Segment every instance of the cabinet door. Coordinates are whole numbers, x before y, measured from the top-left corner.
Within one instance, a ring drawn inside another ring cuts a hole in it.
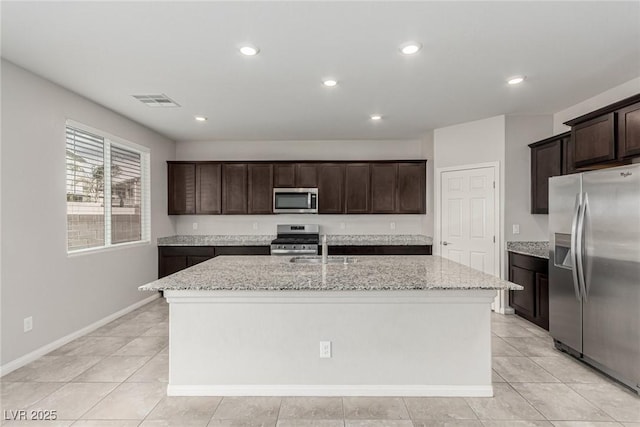
[[[223,164],[222,171],[223,194],[222,203],[222,214],[247,214],[247,164]]]
[[[196,165],[196,214],[221,214],[221,165],[218,163],[205,163]]]
[[[191,214],[195,213],[196,188],[195,171],[195,164],[191,163],[168,163],[168,215]]]
[[[352,163],[345,165],[345,211],[347,214],[370,213],[370,167],[369,163]]]
[[[541,327],[547,330],[549,329],[549,299],[548,278],[548,274],[536,273],[536,280],[537,300],[536,305],[537,309],[536,316],[537,324]]]
[[[396,163],[373,163],[371,166],[371,213],[394,213],[396,209],[396,195],[397,173],[398,168]]]
[[[510,266],[510,281],[511,281],[524,287],[524,289],[519,291],[511,291],[511,304],[517,313],[531,320],[535,317],[536,284],[535,279],[535,272],[515,266]]]
[[[578,168],[616,159],[615,144],[615,117],[614,113],[610,113],[576,125],[572,127],[572,137],[574,144],[574,154],[575,166]]]
[[[618,140],[619,158],[622,159],[640,156],[640,103],[636,103],[617,112],[618,116]]]
[[[323,164],[318,166],[318,212],[326,214],[337,214],[344,213],[343,197],[344,179],[344,165],[340,164]]]
[[[273,214],[272,204],[273,196],[273,166],[270,164],[248,164],[248,214]]]
[[[300,163],[296,165],[296,187],[305,188],[316,188],[318,185],[317,167],[318,165],[314,163]]]
[[[162,256],[159,261],[159,278],[161,278],[177,272],[187,268],[188,267],[186,254],[181,256]]]
[[[562,174],[562,140],[557,140],[531,148],[531,214],[548,214],[548,178],[554,176],[558,176]]]
[[[426,167],[425,163],[398,163],[397,200],[396,210],[398,213],[411,214],[425,213],[426,189]]]
[[[295,187],[295,164],[290,163],[288,164],[274,164],[274,188],[290,188]]]

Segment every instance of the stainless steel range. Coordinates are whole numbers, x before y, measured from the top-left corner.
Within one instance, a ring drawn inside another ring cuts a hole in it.
[[[287,255],[294,254],[317,255],[319,242],[319,225],[315,224],[308,224],[304,225],[296,224],[283,224],[277,226],[277,238],[271,242],[270,251],[272,255]]]

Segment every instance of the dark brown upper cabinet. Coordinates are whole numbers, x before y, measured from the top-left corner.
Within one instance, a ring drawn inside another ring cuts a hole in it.
[[[222,214],[221,197],[222,182],[221,171],[221,164],[217,163],[200,163],[195,165],[196,175],[196,214]]]
[[[397,202],[396,207],[397,213],[414,214],[425,213],[426,208],[425,204],[426,200],[426,164],[423,162],[419,163],[398,163],[397,186]]]
[[[168,215],[189,214],[194,214],[196,210],[196,178],[195,165],[192,163],[168,163]]]
[[[395,213],[396,209],[396,199],[397,181],[398,163],[371,163],[371,213]]]
[[[328,163],[317,165],[318,183],[318,213],[323,214],[339,214],[344,213],[344,165],[337,163]]]
[[[296,187],[303,188],[314,188],[318,187],[318,164],[314,163],[297,163],[296,166],[296,174],[295,179]]]
[[[273,165],[274,180],[273,184],[274,188],[291,188],[296,186],[295,179],[295,170],[296,165],[293,163],[285,163],[279,164],[277,163]]]
[[[618,146],[619,150],[618,157],[622,159],[630,158],[640,156],[640,102],[631,105],[617,111],[618,127]]]
[[[248,210],[247,164],[236,163],[222,164],[222,214],[246,214]]]
[[[233,162],[185,161],[168,162],[169,190],[169,214],[273,214],[273,187],[303,187],[318,188],[319,213],[330,214],[362,214],[373,213],[402,214],[425,213],[426,162],[422,159],[401,161],[368,161],[358,162],[338,161],[316,162]]]
[[[632,158],[640,155],[640,93],[568,121],[563,124],[571,126],[574,160],[575,169],[584,170],[621,165],[630,163]]]
[[[345,213],[351,214],[368,213],[370,212],[370,163],[349,163],[345,165]]]
[[[572,137],[574,145],[574,160],[576,168],[586,167],[596,164],[616,160],[615,141],[615,113],[610,113],[605,115],[583,122],[572,127]]]
[[[563,174],[564,159],[563,158],[563,150],[568,147],[567,139],[570,139],[570,133],[568,132],[529,145],[531,156],[531,214],[548,214],[548,193],[549,195],[548,179],[553,176],[559,176]]]
[[[273,165],[266,163],[255,164],[248,164],[248,214],[269,214],[273,213]]]

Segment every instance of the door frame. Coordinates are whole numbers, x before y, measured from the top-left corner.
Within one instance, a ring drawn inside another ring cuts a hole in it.
[[[434,209],[435,221],[433,245],[433,251],[434,255],[441,256],[441,227],[442,193],[441,189],[443,173],[455,171],[465,171],[474,169],[489,168],[493,168],[494,172],[494,179],[496,183],[494,196],[494,226],[496,242],[494,246],[494,274],[503,279],[503,272],[502,268],[504,264],[502,253],[502,220],[503,216],[501,208],[503,204],[501,200],[501,185],[500,162],[488,162],[436,168],[435,174],[434,197]],[[504,314],[514,312],[508,308],[508,295],[506,291],[499,291],[493,306],[494,311]]]

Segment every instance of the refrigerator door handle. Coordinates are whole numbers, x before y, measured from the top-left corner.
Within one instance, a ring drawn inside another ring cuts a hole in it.
[[[578,220],[577,227],[577,236],[576,241],[577,251],[576,255],[578,279],[582,295],[583,300],[586,301],[588,296],[585,274],[584,263],[584,222],[588,201],[588,196],[585,191],[582,198],[582,206]]]
[[[581,301],[581,294],[579,282],[579,277],[577,263],[577,251],[578,219],[580,215],[582,205],[581,202],[581,192],[576,195],[575,207],[575,211],[573,217],[571,229],[571,242],[570,247],[572,266],[572,275],[575,294],[578,301]]]

